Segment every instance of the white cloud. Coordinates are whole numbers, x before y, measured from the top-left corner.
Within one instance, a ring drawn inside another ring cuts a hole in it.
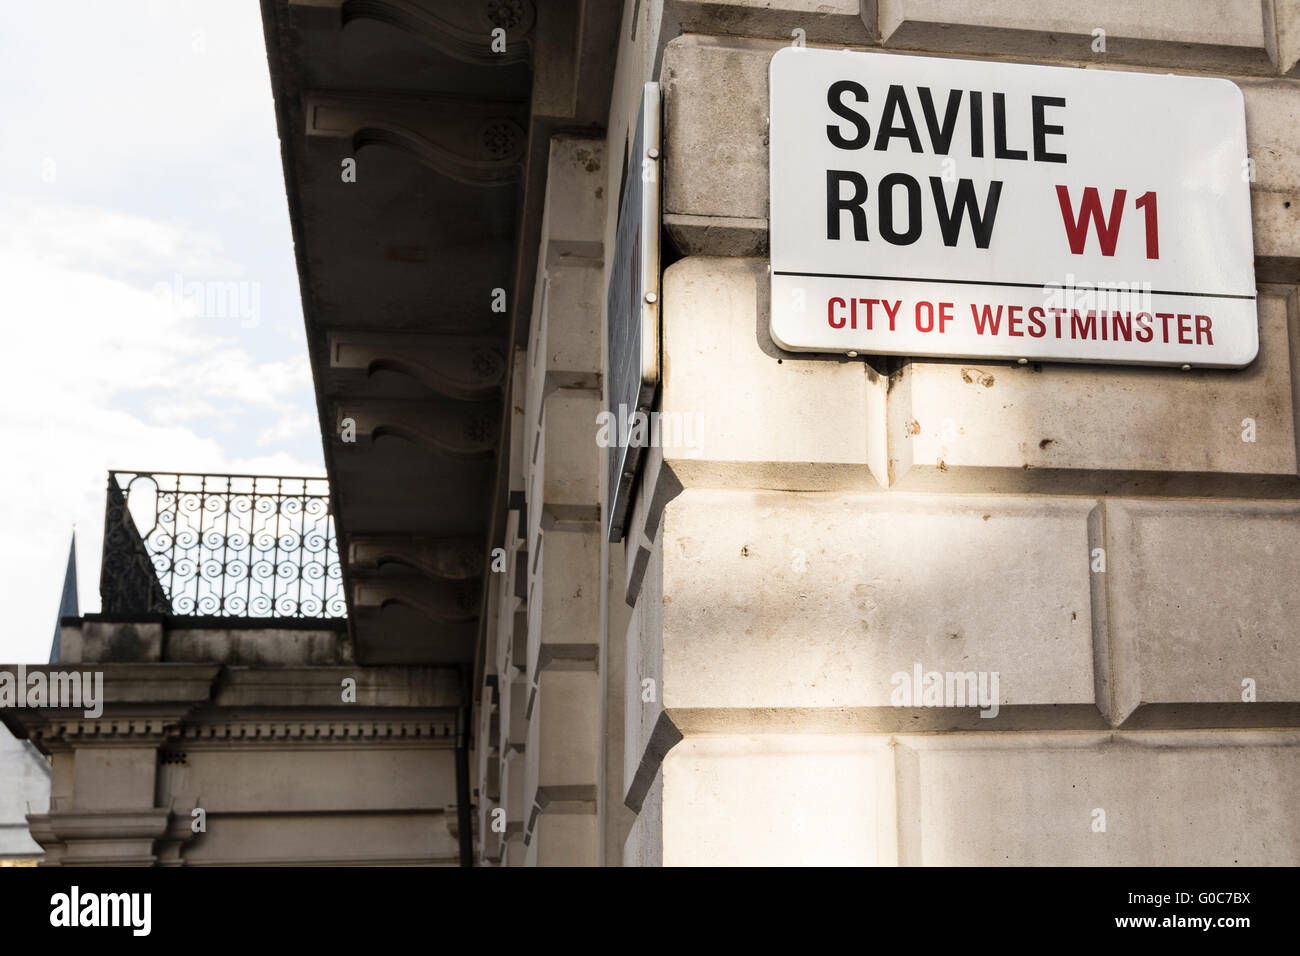
[[[275,126],[258,5],[252,0],[141,0],[126,5],[84,0],[6,6],[0,37],[0,112],[13,135],[0,140],[0,323],[5,359],[0,381],[0,520],[7,546],[0,550],[1,662],[45,659],[54,624],[71,526],[77,523],[82,611],[96,610],[106,473],[110,468],[221,473],[323,475]],[[231,280],[257,293],[257,322],[228,310],[225,318],[155,287],[197,282],[206,293]]]

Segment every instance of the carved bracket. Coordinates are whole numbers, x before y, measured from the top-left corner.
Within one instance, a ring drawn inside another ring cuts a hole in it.
[[[420,571],[432,578],[452,580],[465,580],[480,577],[484,558],[483,543],[477,539],[461,538],[440,539],[411,536],[384,536],[360,535],[350,537],[348,550],[349,568],[360,570],[378,570],[383,564],[396,563]]]
[[[495,452],[500,424],[499,406],[494,403],[384,401],[355,399],[339,401],[335,440],[341,441],[346,432],[347,421],[351,420],[357,441],[372,440],[388,435],[399,436],[447,456],[463,459],[490,458]]]
[[[400,576],[396,575],[366,576],[353,574],[352,579],[353,607],[379,609],[389,604],[402,604],[412,608],[437,621],[469,621],[477,616],[479,604],[479,590],[478,583],[434,581],[415,575]]]
[[[476,65],[502,65],[526,61],[530,54],[536,14],[533,0],[289,0],[290,6],[336,10],[342,27],[358,19],[371,19],[405,30],[445,55]],[[494,30],[504,30],[504,50],[495,41]]]
[[[526,106],[450,97],[345,94],[322,92],[304,93],[307,135],[349,139],[353,151],[370,144],[383,144],[404,150],[437,171],[467,185],[496,185],[516,180],[521,174],[527,138],[523,125]]]
[[[368,375],[378,370],[395,371],[415,379],[428,388],[449,398],[464,401],[479,401],[498,397],[505,379],[506,363],[504,353],[485,339],[402,333],[386,333],[346,331],[329,333],[330,368],[362,370]]]

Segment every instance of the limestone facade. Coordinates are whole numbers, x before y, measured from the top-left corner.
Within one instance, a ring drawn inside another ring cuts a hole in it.
[[[1296,370],[1300,355],[1300,4],[1251,0],[1069,3],[1064,0],[625,0],[606,132],[552,136],[528,346],[514,355],[510,510],[504,533],[505,570],[492,575],[475,726],[478,863],[507,865],[850,864],[1300,864],[1294,796],[1300,785],[1300,556]],[[782,352],[767,335],[768,63],[777,49],[796,41],[831,47],[1227,77],[1241,87],[1246,102],[1260,330],[1260,357],[1240,372],[852,357]],[[699,425],[646,454],[625,539],[610,544],[601,529],[608,482],[595,428],[608,385],[605,303],[622,183],[642,85],[657,80],[663,93],[662,381],[655,410]],[[996,716],[951,702],[899,704],[899,673],[996,673]]]

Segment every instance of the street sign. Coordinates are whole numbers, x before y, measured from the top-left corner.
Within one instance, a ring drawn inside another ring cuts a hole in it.
[[[1234,368],[1250,363],[1259,350],[1247,152],[1243,94],[1229,80],[790,47],[777,52],[770,66],[770,238],[773,340],[787,350]]]

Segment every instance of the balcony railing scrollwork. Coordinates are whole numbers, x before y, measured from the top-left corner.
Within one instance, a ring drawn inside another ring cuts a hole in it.
[[[104,614],[166,614],[180,616],[325,618],[346,616],[346,605],[327,479],[312,478],[113,471],[109,473],[100,590]]]

